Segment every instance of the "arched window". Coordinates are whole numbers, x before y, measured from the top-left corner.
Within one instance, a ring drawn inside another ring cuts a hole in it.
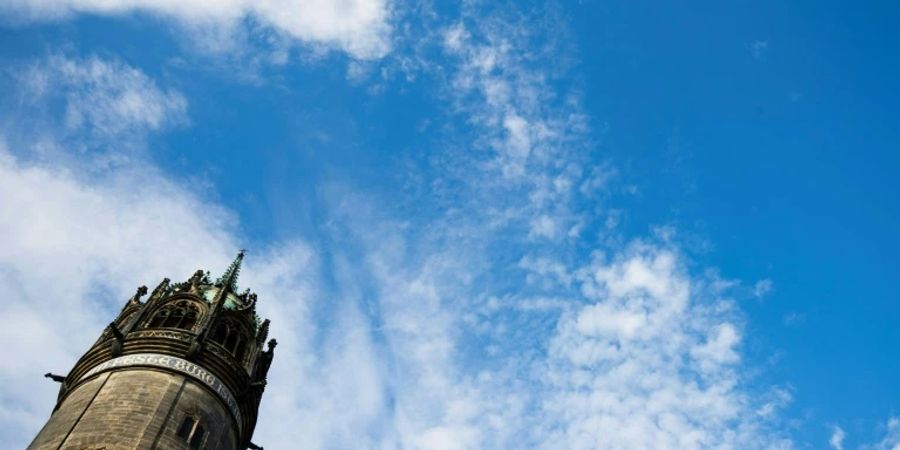
[[[196,307],[192,307],[187,310],[184,316],[184,320],[182,328],[188,329],[192,329],[196,323],[199,313]]]
[[[155,314],[153,318],[150,322],[148,326],[152,328],[162,327],[164,323],[168,317],[169,313],[171,312],[169,308],[163,308]]]
[[[234,332],[238,330],[233,330],[228,335],[224,343],[224,345],[228,350],[233,352],[240,337],[238,332]]]
[[[246,344],[241,328],[229,320],[222,320],[215,329],[211,339],[219,344],[235,356],[235,359],[242,360]]]
[[[216,328],[212,334],[211,339],[216,342],[220,343],[224,342],[229,332],[228,326],[224,323],[220,323]]]
[[[185,311],[183,308],[176,307],[172,308],[162,326],[164,327],[177,328],[181,328],[180,324],[181,325],[184,321]]]
[[[153,328],[163,327],[170,328],[177,328],[189,330],[193,328],[197,321],[199,314],[199,309],[191,302],[187,301],[183,301],[164,306],[153,317],[149,323],[148,327]]]

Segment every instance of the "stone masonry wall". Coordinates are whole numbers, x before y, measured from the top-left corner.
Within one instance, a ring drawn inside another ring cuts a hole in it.
[[[224,406],[214,394],[193,380],[181,375],[158,370],[140,368],[103,373],[72,391],[28,448],[28,450],[183,450],[188,448],[187,442],[175,435],[186,414],[197,417],[207,432],[202,448],[206,450],[236,450],[234,423]]]
[[[71,430],[100,389],[105,383],[110,374],[106,373],[99,376],[81,385],[67,397],[66,402],[55,411],[42,429],[29,446],[27,450],[54,450],[59,448],[61,441]]]

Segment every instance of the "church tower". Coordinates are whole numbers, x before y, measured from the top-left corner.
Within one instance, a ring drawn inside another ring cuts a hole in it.
[[[143,285],[126,303],[119,314],[65,377],[47,373],[47,377],[62,383],[57,403],[49,419],[27,450],[200,450],[232,450],[261,449],[250,442],[276,341],[271,339],[265,348],[270,320],[260,320],[255,311],[257,296],[249,291],[238,292],[237,281],[243,256],[243,250],[221,277],[212,282],[208,272],[198,271],[184,283],[171,283],[166,277],[144,302],[140,300],[148,291]]]

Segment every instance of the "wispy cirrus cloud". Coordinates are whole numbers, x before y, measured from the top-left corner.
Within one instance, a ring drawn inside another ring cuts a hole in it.
[[[553,51],[531,48],[533,33],[543,32],[499,16],[481,21],[468,17],[437,27],[438,32],[425,37],[450,59],[437,70],[418,54],[417,76],[435,76],[450,117],[463,117],[464,149],[428,161],[428,186],[407,202],[418,206],[436,198],[446,210],[418,209],[415,214],[393,216],[374,206],[389,200],[355,192],[348,185],[331,191],[329,221],[340,246],[329,250],[357,263],[335,266],[342,288],[366,294],[331,296],[349,305],[374,357],[374,369],[362,428],[369,431],[350,439],[334,424],[326,425],[318,445],[327,448],[335,442],[384,447],[450,448],[792,448],[773,421],[791,396],[784,388],[752,386],[741,374],[748,363],[741,357],[743,336],[739,310],[729,296],[736,284],[687,270],[688,259],[670,239],[615,236],[616,221],[623,211],[602,207],[617,174],[608,164],[589,165],[590,131],[575,94],[559,91],[547,69]]]
[[[838,450],[843,450],[844,448],[843,443],[846,436],[845,432],[842,428],[838,426],[833,426],[832,433],[829,439],[829,444],[833,449]]]
[[[60,55],[54,55],[28,65],[15,74],[19,80],[21,102],[34,105],[47,105],[60,99],[64,102],[63,127],[68,133],[86,133],[107,139],[158,131],[185,123],[187,119],[187,99],[177,90],[159,88],[154,80],[139,70],[115,59],[102,59],[96,56],[85,58],[71,58]]]
[[[38,159],[99,167],[121,163],[139,155],[146,156],[146,144],[151,135],[189,125],[187,98],[176,89],[163,86],[139,69],[114,58],[103,58],[96,56],[79,57],[62,54],[52,54],[42,58],[12,63],[0,81],[13,94],[0,101],[4,113],[0,119],[0,129],[11,153],[26,159]]]
[[[463,16],[443,23],[426,40],[445,58],[438,68],[419,53],[421,75],[434,77],[437,95],[449,105],[445,119],[464,131],[448,152],[439,141],[418,197],[401,200],[416,206],[439,202],[443,208],[387,209],[397,198],[356,192],[347,180],[338,180],[327,190],[328,258],[319,258],[319,247],[298,236],[293,241],[272,243],[248,262],[247,283],[260,293],[262,313],[274,318],[273,333],[281,341],[256,440],[267,447],[360,448],[472,449],[481,448],[791,448],[773,420],[791,395],[782,389],[752,386],[742,373],[749,363],[742,357],[743,334],[739,310],[730,296],[734,284],[689,269],[689,259],[670,237],[622,236],[615,228],[623,212],[604,204],[618,178],[612,165],[592,162],[587,153],[597,150],[576,90],[554,83],[558,48],[534,44],[550,31],[502,11],[481,19],[479,5],[467,5]],[[6,153],[2,163],[6,217],[0,216],[0,228],[17,243],[0,254],[7,288],[20,293],[21,303],[8,303],[4,312],[41,331],[28,348],[40,348],[66,337],[72,345],[25,361],[24,371],[1,372],[11,386],[27,382],[16,374],[46,371],[45,365],[73,359],[102,327],[102,322],[135,285],[166,275],[187,275],[199,265],[223,266],[240,240],[239,225],[228,211],[140,161],[143,171],[124,163],[97,177],[81,177],[64,164],[28,162]],[[59,126],[76,134],[151,134],[186,120],[184,96],[119,63],[102,60],[65,60],[40,66],[59,81],[50,84],[81,120],[62,120]],[[140,8],[190,19],[207,14],[247,14],[242,3],[227,4],[212,12],[193,11],[194,3],[160,6],[147,2],[106,10],[89,3],[69,9],[109,14]],[[16,424],[35,429],[51,400],[5,392],[6,416],[28,411]],[[107,103],[127,127],[88,106]],[[59,297],[65,317],[41,315]],[[119,70],[130,83],[125,87],[105,72]],[[143,102],[164,106],[146,111],[128,107]],[[129,182],[149,174],[159,181],[149,184]],[[41,288],[53,281],[58,291],[47,293]]]
[[[465,267],[456,278],[471,284],[435,288],[442,311],[463,331],[447,336],[458,353],[451,361],[457,382],[491,400],[470,404],[479,417],[492,417],[492,422],[473,421],[478,439],[471,448],[792,448],[793,443],[782,435],[773,419],[790,399],[789,391],[776,387],[753,386],[742,374],[742,335],[739,309],[730,297],[738,284],[687,271],[688,259],[670,239],[616,236],[615,221],[622,211],[603,207],[616,171],[607,165],[591,167],[592,135],[576,94],[552,80],[565,56],[536,44],[546,31],[518,14],[501,14],[477,19],[467,16],[442,28],[442,48],[454,63],[442,75],[451,82],[443,93],[450,101],[450,114],[463,116],[472,140],[463,155],[438,166],[442,177],[459,178],[470,190],[458,191],[454,211],[428,230],[447,235],[432,240],[448,244],[427,247],[431,254],[453,255]],[[551,305],[539,308],[520,308],[516,305]]]
[[[62,2],[39,0],[13,0],[0,5],[0,11],[17,20],[39,21],[44,20],[62,20],[78,14],[89,14],[107,16],[119,16],[138,13],[147,13],[176,21],[192,29],[206,33],[212,32],[219,40],[251,22],[280,34],[291,40],[309,45],[340,49],[357,58],[377,58],[384,55],[390,48],[389,6],[385,0],[359,0],[345,1],[323,0],[277,0],[255,1],[238,0],[218,1],[191,0],[181,1],[155,0],[130,0],[113,2],[92,0],[81,0]]]
[[[859,444],[855,448],[862,450],[900,450],[900,420],[896,417],[891,417],[879,427],[879,431],[883,433],[883,437],[876,442],[871,442]],[[838,450],[842,450],[846,448],[844,442],[847,436],[847,434],[842,427],[836,425],[832,427],[832,431],[828,441],[831,448]]]
[[[896,450],[900,449],[900,418],[895,417],[891,417],[886,421],[885,434],[881,441],[873,445],[862,447],[866,449],[881,450]]]

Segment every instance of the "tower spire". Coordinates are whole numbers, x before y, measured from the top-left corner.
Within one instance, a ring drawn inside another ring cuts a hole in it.
[[[229,266],[224,274],[218,279],[217,279],[215,284],[223,287],[223,290],[235,293],[237,292],[237,282],[243,258],[246,250],[242,249],[238,253],[235,259]]]

